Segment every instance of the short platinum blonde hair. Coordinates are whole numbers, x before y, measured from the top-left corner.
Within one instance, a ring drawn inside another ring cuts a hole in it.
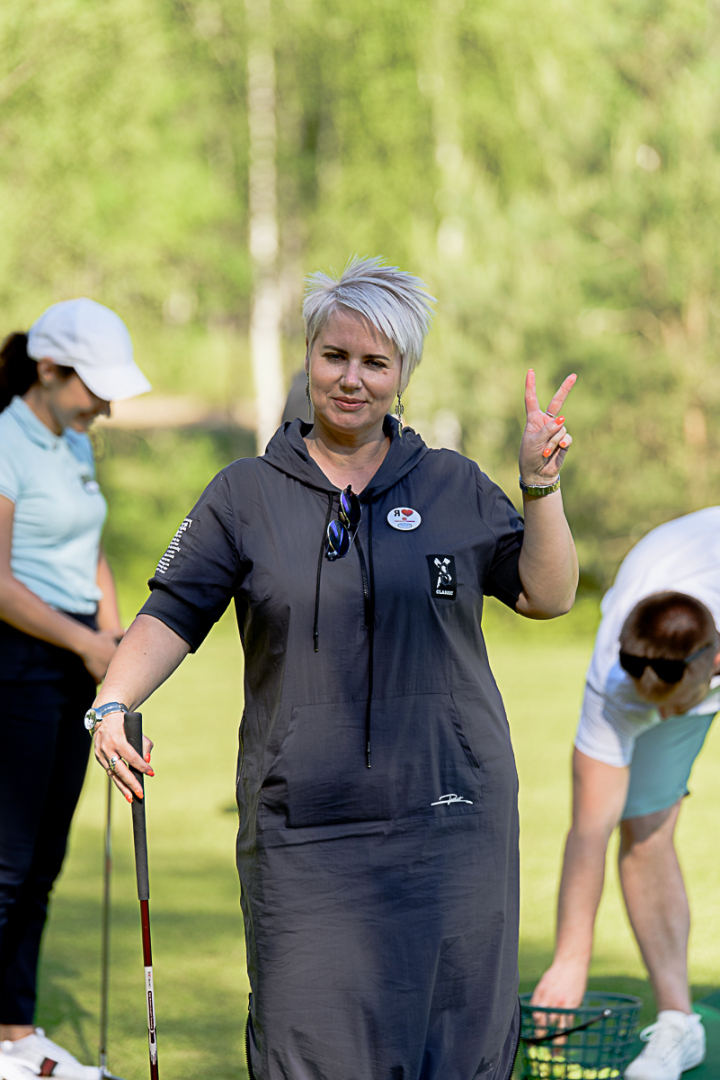
[[[361,258],[353,256],[340,276],[330,276],[319,270],[307,277],[302,311],[310,350],[330,317],[341,307],[357,311],[395,345],[401,359],[400,392],[404,391],[412,373],[421,360],[425,337],[432,321],[435,298],[430,295],[424,282],[411,274],[386,265],[380,257]]]

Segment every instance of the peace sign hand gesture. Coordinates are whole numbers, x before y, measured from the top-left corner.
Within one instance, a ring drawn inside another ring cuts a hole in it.
[[[526,425],[522,437],[519,456],[520,476],[524,483],[530,486],[542,486],[552,484],[557,478],[572,440],[564,425],[564,418],[561,414],[564,402],[577,379],[575,374],[569,375],[553,397],[546,411],[541,410],[537,399],[535,373],[531,368],[526,375],[525,391]]]

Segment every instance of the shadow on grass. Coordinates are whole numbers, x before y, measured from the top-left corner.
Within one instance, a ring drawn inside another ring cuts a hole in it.
[[[51,1038],[55,1029],[64,1025],[71,1029],[82,1052],[81,1061],[93,1061],[96,1056],[96,1035],[91,1026],[95,1018],[81,998],[82,991],[87,988],[80,965],[74,965],[46,951],[42,961],[37,1022]],[[75,994],[67,988],[68,983],[76,984],[79,990]],[[92,1047],[88,1042],[88,1030],[92,1032]]]
[[[203,1060],[205,1073],[220,1078],[242,1076],[242,1043],[246,1004],[241,918],[237,909],[222,911],[205,909],[189,899],[186,911],[163,911],[160,902],[153,913],[153,939],[160,1034],[166,1062],[184,1077]],[[59,1042],[72,1033],[70,1048],[85,1061],[95,1060],[99,1004],[99,903],[64,895],[54,906],[43,958],[38,1022],[52,1034],[57,1029]],[[114,902],[111,977],[111,1046],[129,1057],[132,1043],[132,1061],[144,1061],[144,1012],[139,915],[134,899]],[[655,1004],[647,980],[618,973],[591,978],[589,989],[602,992],[632,994],[643,1002],[638,1026],[645,1026],[655,1019]],[[520,954],[521,992],[531,991],[550,960],[549,948],[524,944]],[[693,999],[698,1001],[717,991],[716,985],[694,984]],[[185,887],[195,888],[188,877]]]
[[[151,913],[158,1022],[166,1060],[194,1060],[201,1052],[210,1076],[235,1076],[242,1057],[247,997],[242,924],[239,908],[225,911],[207,910],[189,902],[186,911],[163,911],[160,901]],[[81,899],[61,895],[53,906],[42,957],[37,1023],[83,1061],[96,1061],[100,1003],[100,904],[92,899]],[[145,1015],[139,905],[124,899],[113,903],[110,976],[110,1048],[122,1048],[131,1061],[142,1057],[145,1026]]]

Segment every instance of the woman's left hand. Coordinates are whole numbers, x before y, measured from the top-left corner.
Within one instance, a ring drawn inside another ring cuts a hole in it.
[[[519,460],[520,475],[524,483],[531,486],[550,484],[556,479],[569,447],[573,440],[565,428],[562,410],[565,401],[577,378],[575,374],[569,375],[553,397],[546,411],[542,411],[537,400],[535,374],[531,368],[526,375],[525,392],[526,424],[521,441]]]

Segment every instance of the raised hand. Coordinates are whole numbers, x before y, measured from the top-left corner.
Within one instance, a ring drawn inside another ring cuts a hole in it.
[[[526,375],[525,390],[526,423],[521,442],[519,459],[520,475],[524,483],[532,486],[550,484],[556,479],[565,458],[567,451],[573,440],[565,428],[562,412],[564,403],[577,378],[575,374],[569,374],[553,397],[545,412],[541,409],[537,399],[535,373],[531,368]]]

